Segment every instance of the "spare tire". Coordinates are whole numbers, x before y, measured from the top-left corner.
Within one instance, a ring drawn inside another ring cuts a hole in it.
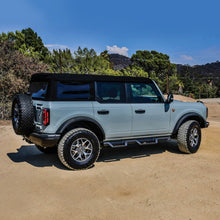
[[[12,122],[13,128],[16,134],[21,135],[28,135],[33,131],[34,127],[34,109],[32,101],[31,96],[23,94],[17,94],[19,95],[15,95],[12,105]]]

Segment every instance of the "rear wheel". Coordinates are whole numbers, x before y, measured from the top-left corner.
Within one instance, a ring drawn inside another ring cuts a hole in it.
[[[60,141],[58,147],[58,155],[60,160],[67,168],[72,169],[86,169],[92,166],[97,159],[99,155],[100,151],[100,144],[98,139],[96,135],[91,131],[87,129],[82,128],[78,128],[72,130],[65,134],[61,140]]]
[[[199,149],[201,140],[201,130],[200,126],[198,122],[194,120],[191,120],[186,122],[181,125],[178,131],[177,139],[178,143],[178,147],[181,152],[188,153],[195,153]]]

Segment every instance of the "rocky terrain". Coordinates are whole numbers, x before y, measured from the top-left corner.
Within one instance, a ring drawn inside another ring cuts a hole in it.
[[[128,67],[130,65],[131,65],[132,62],[131,62],[130,58],[122,55],[116,54],[110,54],[109,57],[110,64],[111,62],[113,66],[113,69],[117,71],[117,70],[121,70]]]

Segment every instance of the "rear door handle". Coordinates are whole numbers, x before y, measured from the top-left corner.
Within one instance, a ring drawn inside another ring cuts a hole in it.
[[[135,110],[135,113],[140,114],[144,114],[145,112],[145,110],[139,109],[140,110]]]
[[[102,111],[97,111],[97,113],[101,115],[105,115],[109,114],[109,111],[107,110],[100,110]]]

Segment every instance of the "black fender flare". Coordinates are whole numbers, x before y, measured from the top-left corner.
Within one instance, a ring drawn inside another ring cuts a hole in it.
[[[177,122],[173,130],[172,135],[173,136],[175,136],[177,133],[179,128],[185,121],[192,120],[197,120],[199,123],[201,128],[204,128],[205,126],[206,121],[204,120],[202,116],[197,113],[187,113],[183,115]]]
[[[100,124],[95,120],[89,117],[79,116],[81,117],[76,117],[69,119],[62,124],[57,130],[56,133],[58,134],[62,134],[67,127],[78,122],[89,122],[95,124],[100,130],[102,134],[104,140],[105,138],[105,134],[104,130]]]

